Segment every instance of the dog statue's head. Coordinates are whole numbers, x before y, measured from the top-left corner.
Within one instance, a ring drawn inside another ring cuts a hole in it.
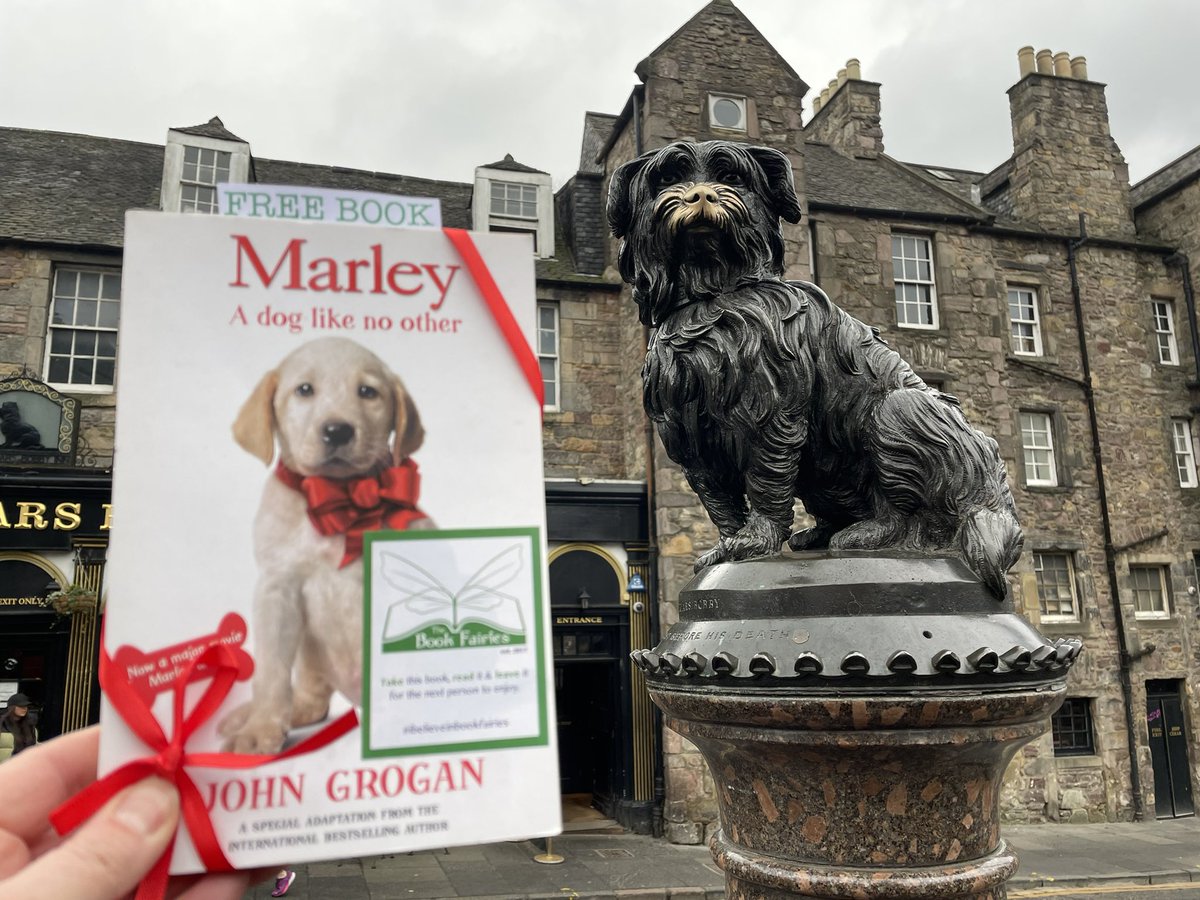
[[[352,340],[330,336],[305,343],[284,358],[276,368],[266,373],[243,405],[233,425],[233,436],[240,446],[270,466],[278,442],[281,463],[299,475],[350,478],[368,475],[389,463],[398,464],[422,445],[424,432],[415,406],[399,378],[373,353]]]
[[[784,246],[778,219],[799,223],[802,213],[795,191],[790,159],[777,150],[721,141],[699,143],[679,142],[646,154],[618,168],[611,179],[606,212],[613,235],[622,239],[618,265],[623,279],[631,284],[643,324],[658,326],[669,312],[695,301],[734,289],[738,284],[782,275]]]

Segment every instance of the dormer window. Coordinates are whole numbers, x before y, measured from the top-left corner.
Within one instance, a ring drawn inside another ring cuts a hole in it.
[[[232,153],[193,146],[185,146],[181,182],[180,208],[182,212],[215,213],[217,208],[216,184],[229,182]]]
[[[491,216],[518,218],[537,221],[537,189],[534,185],[505,182],[491,182]]]
[[[709,122],[712,127],[735,131],[747,131],[747,106],[745,98],[727,95],[709,94],[708,101]]]
[[[472,222],[474,229],[479,231],[506,232],[530,235],[535,255],[541,258],[554,257],[553,199],[550,175],[517,162],[508,154],[503,160],[476,169]]]
[[[224,183],[242,184],[253,181],[250,148],[247,142],[225,129],[219,118],[215,117],[202,125],[170,129],[168,133],[164,154],[161,207],[164,211],[207,214],[218,213],[217,184]]]

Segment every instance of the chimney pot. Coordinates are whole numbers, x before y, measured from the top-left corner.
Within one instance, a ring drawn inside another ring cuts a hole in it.
[[[1054,53],[1054,72],[1055,76],[1071,78],[1071,69],[1069,53],[1065,52]]]
[[[1031,46],[1027,46],[1020,49],[1018,53],[1020,76],[1022,78],[1034,72],[1036,68],[1035,55],[1035,49]]]
[[[821,94],[813,98],[813,115],[815,116],[817,112],[819,112],[822,106],[823,101]]]
[[[857,58],[853,58],[847,61],[846,67],[847,77],[851,80],[861,80],[861,66],[860,62]]]
[[[823,105],[827,104],[829,100],[830,96],[830,89],[827,85],[821,92],[820,99]]]
[[[843,68],[838,71],[836,80],[839,87],[846,82],[848,77],[846,68]]]
[[[1081,80],[1088,80],[1088,75],[1086,58],[1082,56],[1077,56],[1070,60],[1071,72],[1073,78]]]
[[[1053,68],[1052,53],[1048,48],[1037,51],[1036,58],[1037,73],[1048,75],[1053,74]]]
[[[830,80],[827,86],[831,94],[837,90],[839,86],[839,81],[835,78]]]

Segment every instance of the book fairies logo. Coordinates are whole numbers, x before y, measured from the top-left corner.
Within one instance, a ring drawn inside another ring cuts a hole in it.
[[[506,590],[527,568],[520,543],[505,548],[490,558],[460,585],[447,585],[421,565],[391,550],[381,551],[379,576],[392,588],[394,600],[387,608],[382,640],[382,652],[389,653],[428,650],[517,645],[526,643],[526,625],[519,598]]]

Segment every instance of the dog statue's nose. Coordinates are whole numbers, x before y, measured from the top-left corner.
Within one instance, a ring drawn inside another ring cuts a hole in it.
[[[323,429],[322,436],[323,441],[327,444],[336,447],[342,446],[348,443],[353,439],[355,432],[354,426],[348,423],[342,422],[334,422],[325,425]]]
[[[696,188],[687,194],[683,199],[686,204],[698,204],[702,202],[717,204],[719,197],[713,189],[702,186]]]

